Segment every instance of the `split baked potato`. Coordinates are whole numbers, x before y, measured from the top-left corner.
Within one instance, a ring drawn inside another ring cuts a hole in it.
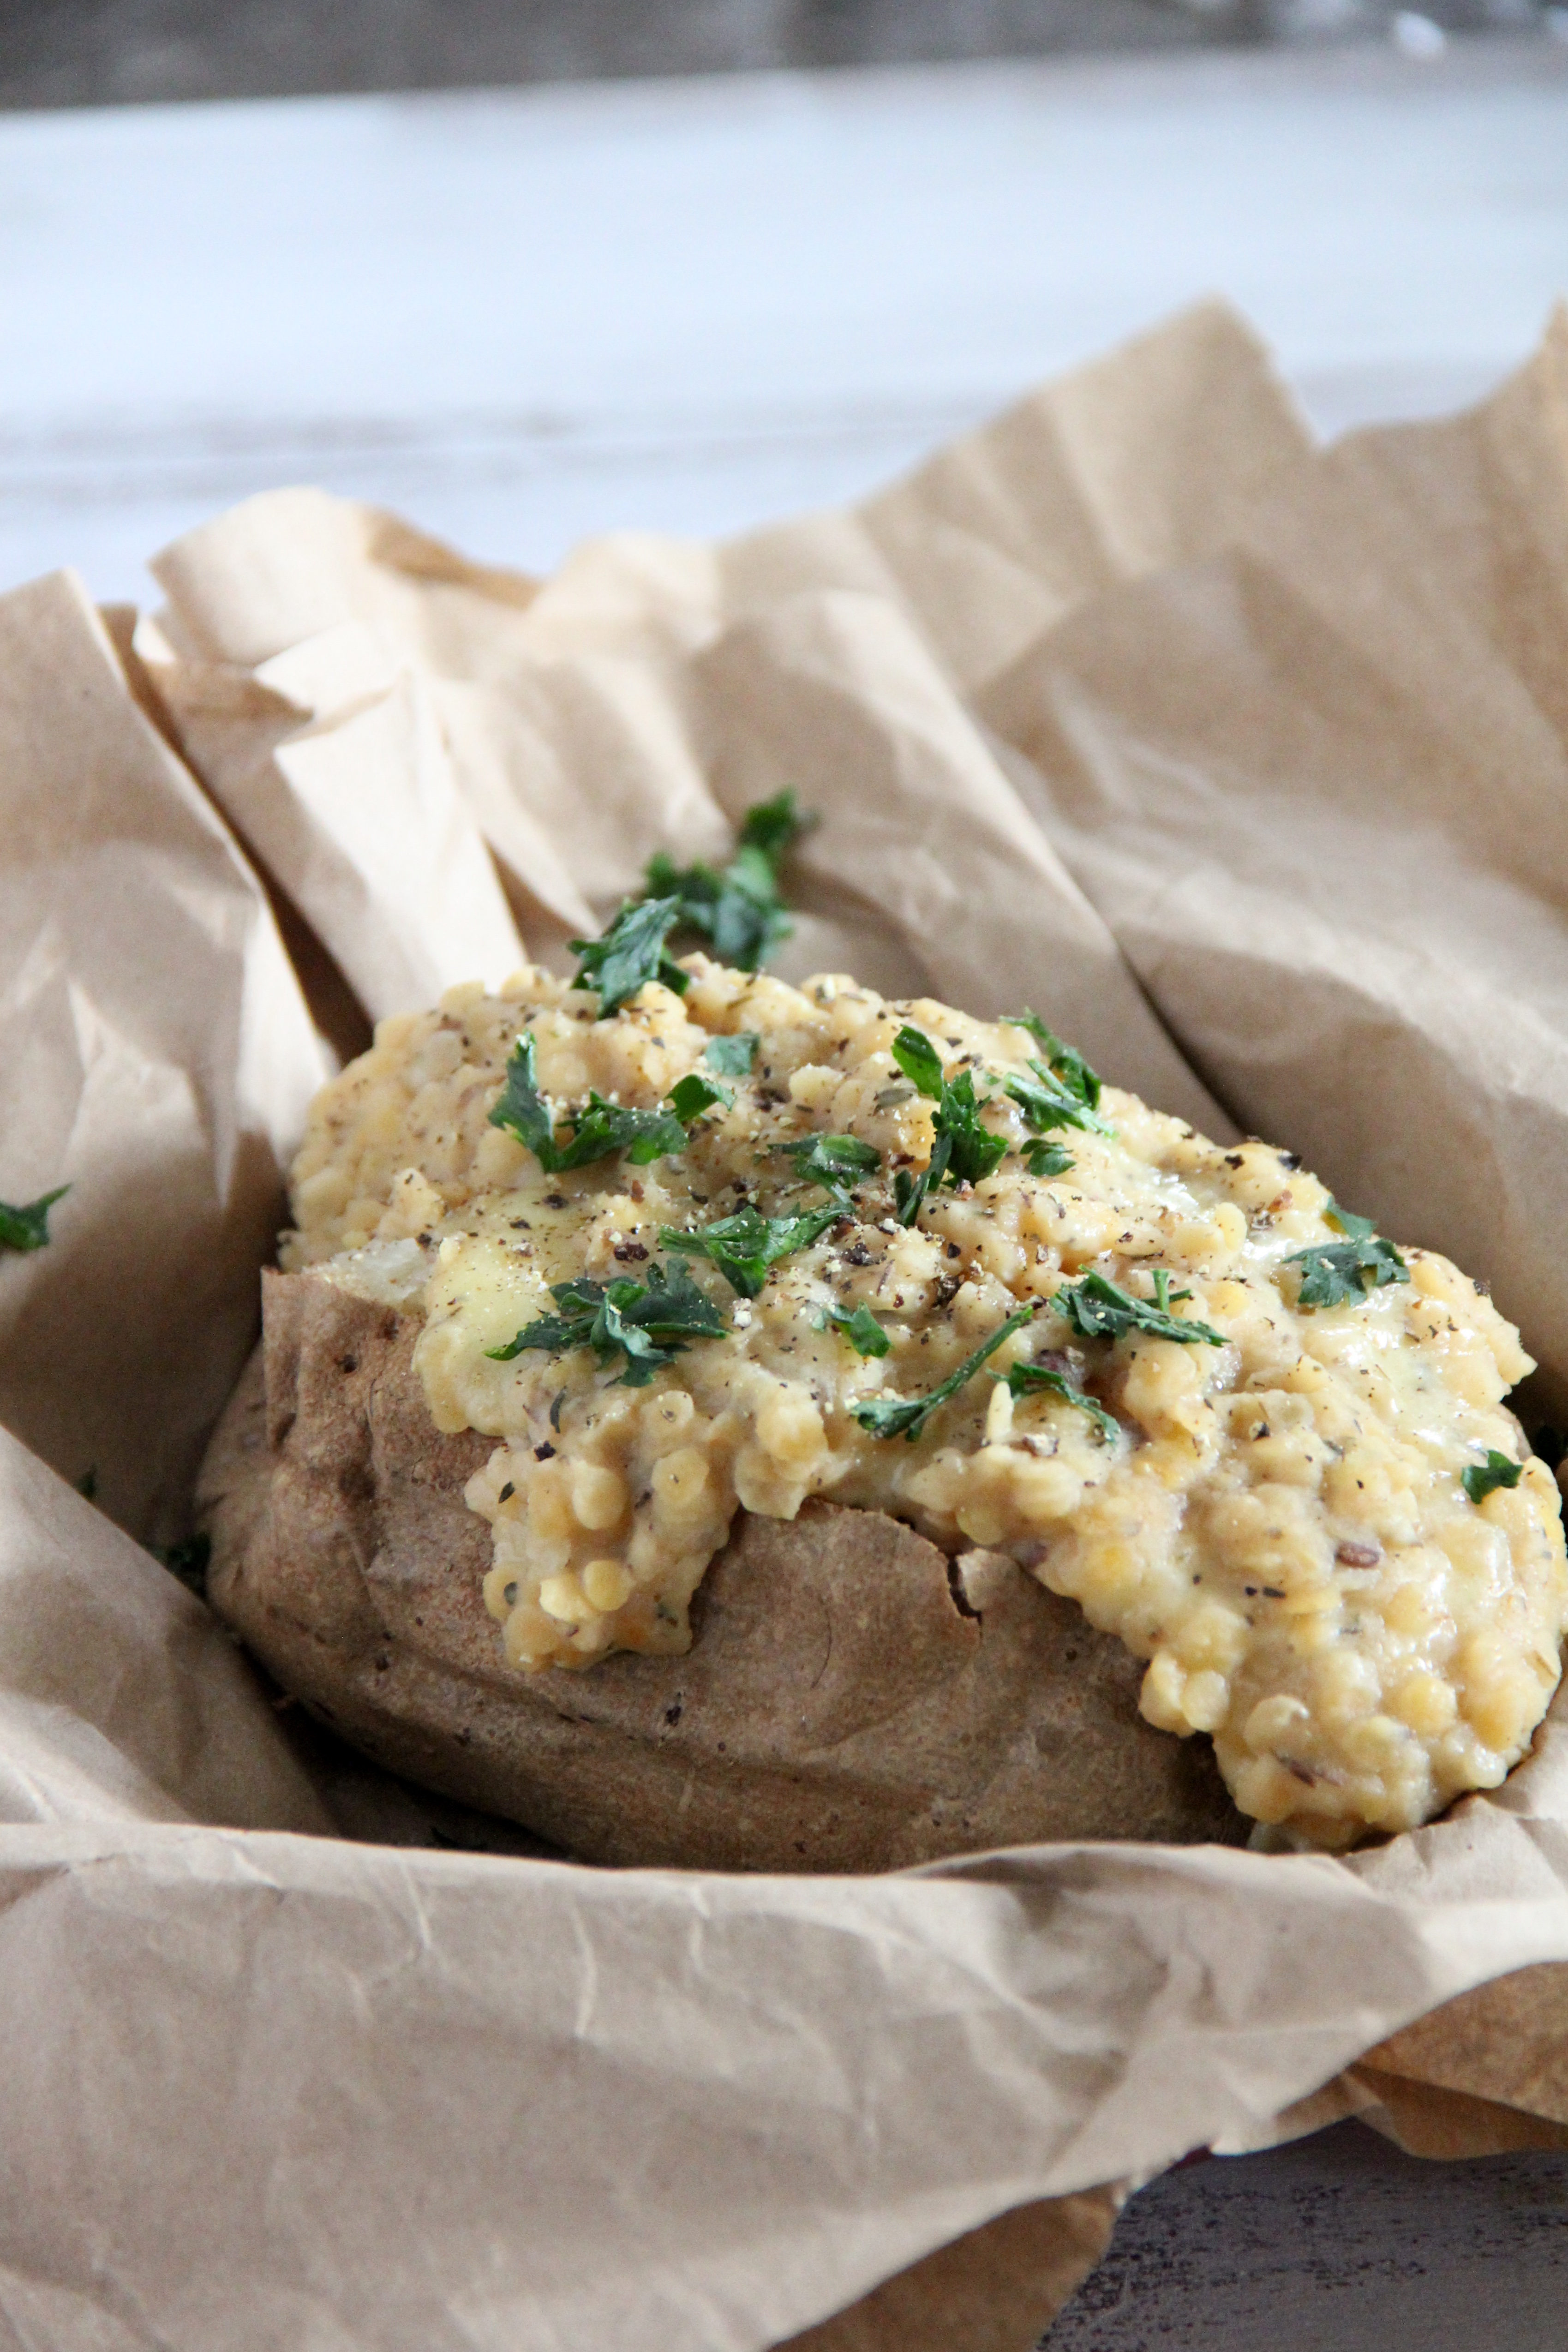
[[[1568,1589],[1556,1486],[1501,1402],[1530,1360],[1488,1297],[1434,1253],[1398,1250],[1269,1146],[1221,1147],[1107,1087],[1032,1013],[989,1024],[928,1000],[893,1005],[840,975],[802,985],[663,951],[632,908],[572,985],[535,971],[392,1023],[319,1099],[291,1181],[295,1223],[266,1288],[264,1348],[216,1435],[204,1480],[214,1603],[286,1686],[383,1763],[599,1861],[716,1867],[867,1871],[1017,1840],[1239,1837],[1250,1818],[1328,1849],[1427,1818],[1464,1790],[1497,1784],[1524,1748],[1556,1683]]]
[[[889,1516],[814,1501],[789,1523],[744,1515],[700,1589],[692,1645],[683,1656],[613,1655],[586,1675],[547,1671],[524,1678],[507,1666],[480,1591],[490,1556],[488,1528],[463,1505],[463,1486],[491,1449],[481,1436],[436,1433],[413,1362],[418,1318],[358,1298],[310,1273],[266,1276],[266,1338],[226,1414],[206,1461],[202,1504],[213,1542],[211,1601],[276,1678],[344,1737],[398,1774],[524,1824],[580,1857],[607,1863],[726,1869],[874,1871],[1008,1843],[1078,1838],[1234,1839],[1246,1835],[1205,1744],[1176,1741],[1138,1717],[1139,1662],[1003,1556],[971,1549],[955,1559]]]

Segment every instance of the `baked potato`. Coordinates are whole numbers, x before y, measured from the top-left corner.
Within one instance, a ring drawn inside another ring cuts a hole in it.
[[[1397,1249],[1285,1153],[1256,1140],[1226,1148],[1101,1082],[1034,1013],[985,1024],[929,999],[893,1004],[840,974],[802,984],[664,952],[658,907],[627,908],[572,984],[535,971],[392,1021],[317,1101],[291,1179],[295,1222],[267,1286],[264,1358],[219,1433],[206,1475],[215,1602],[288,1687],[396,1769],[605,1861],[868,1870],[1015,1839],[1234,1834],[1214,1762],[1240,1813],[1328,1850],[1428,1819],[1464,1790],[1497,1785],[1525,1747],[1556,1683],[1568,1589],[1557,1487],[1502,1402],[1531,1361],[1485,1292],[1434,1252]]]
[[[612,1864],[777,1871],[875,1871],[1012,1842],[1075,1838],[1237,1839],[1246,1835],[1206,1747],[1156,1731],[1137,1715],[1140,1664],[1123,1646],[1002,1556],[973,1549],[954,1559],[887,1515],[813,1501],[790,1523],[744,1514],[699,1589],[691,1649],[679,1656],[613,1655],[587,1674],[547,1671],[523,1678],[506,1665],[480,1592],[489,1557],[489,1528],[463,1503],[464,1486],[492,1448],[480,1435],[436,1432],[413,1361],[419,1320],[302,1272],[265,1277],[266,1336],[216,1433],[204,1472],[201,1507],[213,1539],[210,1601],[280,1684],[350,1741],[400,1775],[524,1824],[581,1858]]]

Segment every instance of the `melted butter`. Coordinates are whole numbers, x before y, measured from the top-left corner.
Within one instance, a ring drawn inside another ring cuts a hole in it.
[[[1038,1051],[1028,1034],[924,1001],[893,1006],[841,977],[791,987],[693,959],[684,1000],[656,984],[603,1023],[594,999],[531,971],[498,997],[459,989],[435,1013],[382,1024],[374,1046],[320,1097],[296,1168],[285,1265],[321,1264],[349,1286],[425,1310],[416,1360],[436,1423],[498,1441],[467,1497],[494,1532],[486,1596],[514,1665],[587,1667],[614,1648],[670,1653],[688,1646],[689,1600],[740,1507],[788,1520],[813,1494],[895,1513],[946,1547],[1001,1549],[1144,1658],[1143,1713],[1173,1733],[1207,1732],[1241,1808],[1326,1845],[1422,1821],[1463,1790],[1496,1784],[1522,1750],[1556,1683],[1568,1592],[1556,1485],[1540,1463],[1475,1507],[1459,1479],[1490,1447],[1515,1455],[1519,1433],[1501,1400],[1531,1363],[1489,1299],[1441,1257],[1408,1252],[1411,1280],[1334,1309],[1300,1310],[1291,1252],[1335,1240],[1322,1185],[1256,1141],[1228,1151],[1110,1087],[1101,1105],[1114,1136],[1057,1131],[1074,1165],[1048,1181],[1028,1176],[1022,1115],[997,1091],[984,1119],[1015,1148],[984,1184],[932,1195],[911,1231],[892,1217],[891,1171],[923,1167],[931,1145],[931,1107],[904,1086],[889,1048],[905,1019],[937,1043],[949,1076],[971,1066],[982,1094]],[[491,1356],[554,1307],[549,1286],[576,1276],[646,1277],[667,1227],[700,1226],[744,1206],[782,1216],[823,1202],[782,1147],[817,1132],[853,1132],[884,1155],[840,1222],[745,1301],[704,1261],[684,1261],[727,1323],[636,1390],[585,1349]],[[758,1034],[753,1067],[676,1156],[638,1171],[618,1156],[554,1179],[488,1118],[521,1027],[534,1035],[542,1087],[563,1107],[597,1091],[651,1109],[721,1033]],[[1158,1266],[1226,1345],[1079,1339],[1048,1303],[1062,1280],[1094,1269],[1149,1299]],[[866,1433],[851,1409],[874,1395],[929,1393],[1026,1300],[1037,1315],[910,1443]],[[1116,1416],[1116,1437],[1053,1394],[1015,1400],[993,1375],[1047,1354]],[[826,1318],[869,1307],[890,1342],[886,1359],[862,1359]]]

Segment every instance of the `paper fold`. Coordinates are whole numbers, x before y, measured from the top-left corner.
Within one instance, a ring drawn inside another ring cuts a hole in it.
[[[258,885],[203,794],[132,698],[110,641],[74,579],[60,573],[0,599],[0,1080],[7,1112],[0,1155],[0,1198],[25,1202],[65,1184],[47,1250],[0,1261],[0,1419],[71,1482],[90,1481],[100,1506],[134,1533],[165,1539],[184,1532],[200,1450],[251,1346],[257,1324],[256,1271],[279,1214],[282,1171],[308,1103],[328,1067]]]
[[[985,690],[982,716],[1034,765],[1013,770],[1029,808],[1116,937],[1187,1055],[1244,1125],[1299,1150],[1346,1201],[1487,1279],[1550,1373],[1552,1403],[1568,1399],[1568,1268],[1557,1241],[1568,1205],[1568,958],[1561,916],[1568,898],[1568,311],[1559,311],[1540,354],[1479,409],[1448,421],[1358,432],[1262,499],[1228,552],[1106,595],[1041,640]]]

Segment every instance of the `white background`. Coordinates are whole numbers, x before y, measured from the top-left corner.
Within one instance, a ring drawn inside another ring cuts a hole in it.
[[[1542,39],[1462,46],[1428,63],[1380,52],[947,67],[436,96],[299,100],[0,118],[0,586],[71,561],[100,596],[138,593],[142,558],[200,517],[256,489],[302,478],[383,500],[482,557],[544,569],[580,534],[621,524],[708,534],[858,492],[1031,383],[1211,289],[1251,312],[1323,426],[1466,400],[1524,354],[1568,278],[1568,45]]]

